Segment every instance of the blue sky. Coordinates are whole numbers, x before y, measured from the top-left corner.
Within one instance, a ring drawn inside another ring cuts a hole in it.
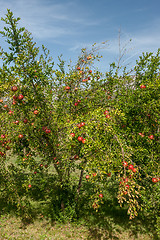
[[[104,56],[98,66],[101,71],[107,71],[110,63],[117,60],[119,55],[118,38],[119,31],[121,28],[121,45],[123,48],[127,43],[127,53],[124,57],[122,65],[130,64],[130,67],[134,66],[135,61],[142,52],[156,52],[160,45],[160,0],[131,0],[68,0],[0,0],[0,17],[4,17],[8,8],[14,13],[15,17],[20,17],[21,19],[20,24],[26,27],[32,34],[38,46],[44,45],[49,49],[53,58],[57,63],[57,56],[63,53],[63,58],[68,63],[71,59],[74,63],[80,53],[81,48],[85,47],[89,48],[95,42],[99,45],[101,42],[108,41],[106,47],[99,52]],[[0,44],[3,48],[4,42],[0,36]],[[0,29],[2,29],[2,22],[0,22]]]

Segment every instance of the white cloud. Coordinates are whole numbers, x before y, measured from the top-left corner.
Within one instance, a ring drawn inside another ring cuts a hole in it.
[[[82,28],[99,24],[97,20],[94,21],[89,18],[88,14],[85,10],[81,11],[83,8],[78,5],[78,1],[60,1],[57,3],[54,1],[47,3],[47,1],[39,0],[13,0],[8,2],[2,1],[1,10],[1,15],[6,14],[8,7],[13,12],[15,17],[21,17],[21,25],[25,26],[32,33],[34,37],[41,39],[45,39],[49,38],[55,39],[62,36],[78,35]]]
[[[123,59],[125,63],[134,61],[134,63],[136,58],[137,60],[142,53],[143,52],[151,52],[156,53],[158,48],[160,48],[160,19],[158,18],[150,22],[150,24],[148,25],[140,31],[130,32],[123,32],[122,30],[121,44],[121,48],[127,49]],[[103,51],[105,55],[115,56],[113,60],[117,60],[119,56],[119,48],[118,35],[117,33],[117,37],[112,38],[109,42],[109,46]],[[132,39],[131,43],[130,39]]]
[[[133,38],[133,40],[135,44],[136,48],[142,51],[146,50],[147,51],[152,51],[158,48],[159,46],[160,48],[160,34],[156,33],[152,35],[148,33],[147,35],[138,35]]]
[[[128,51],[123,61],[131,61],[139,56],[144,51],[155,51],[160,45],[160,18],[156,18],[156,16],[149,21],[146,14],[144,17],[145,21],[135,27],[136,22],[133,22],[134,19],[125,22],[125,12],[121,11],[118,19],[117,12],[112,9],[108,8],[105,6],[98,9],[91,6],[87,5],[87,1],[71,0],[0,0],[0,16],[4,17],[7,12],[7,8],[12,10],[15,17],[21,17],[20,25],[26,27],[32,34],[36,42],[41,41],[48,44],[50,49],[54,48],[54,52],[59,51],[58,48],[61,47],[61,51],[65,51],[65,53],[71,57],[80,53],[80,49],[86,47],[90,49],[93,43],[98,40],[98,44],[102,41],[108,40],[107,47],[101,50],[102,55],[110,62],[115,61],[118,57],[119,52],[118,39],[118,30],[121,24],[122,26],[122,32],[121,41],[122,47],[132,39],[131,45],[130,43],[125,47]],[[136,18],[137,11],[147,14],[147,5],[145,8],[138,6],[133,9]],[[2,24],[0,20],[0,29],[2,29]],[[101,10],[106,8],[106,12]],[[100,10],[103,14],[100,16]],[[133,26],[129,29],[127,26]]]

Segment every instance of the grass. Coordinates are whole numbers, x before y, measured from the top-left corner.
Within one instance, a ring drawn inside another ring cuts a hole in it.
[[[52,239],[56,240],[67,239],[86,239],[87,235],[87,230],[86,228],[81,226],[78,228],[75,226],[68,224],[62,224],[56,223],[52,226],[47,220],[43,219],[36,220],[35,222],[31,224],[25,225],[22,224],[20,218],[13,217],[9,216],[5,215],[7,216],[2,216],[0,219],[0,239],[3,240],[14,240],[12,239],[20,240],[24,239],[37,240],[41,240]]]
[[[0,239],[3,240],[23,240],[21,239],[28,240],[26,239],[33,240],[78,240],[82,239],[91,240],[105,240],[109,239],[114,240],[129,240],[127,239],[134,240],[152,240],[154,239],[153,235],[142,231],[141,226],[138,224],[135,230],[130,223],[125,226],[121,227],[118,225],[112,226],[112,223],[108,221],[108,225],[106,221],[104,222],[107,225],[102,227],[96,225],[92,225],[83,223],[66,223],[68,224],[60,223],[56,223],[52,224],[46,219],[42,215],[33,223],[25,225],[21,222],[20,218],[10,215],[2,215],[0,218]]]
[[[17,209],[7,208],[6,201],[3,201],[4,205],[0,204],[0,240],[39,240],[78,240],[82,239],[91,240],[152,240],[159,240],[155,234],[155,230],[151,221],[147,222],[147,220],[143,221],[138,218],[136,218],[130,221],[126,208],[120,208],[117,204],[117,199],[114,203],[114,188],[111,184],[115,184],[110,182],[111,186],[108,184],[108,190],[106,190],[106,198],[100,209],[102,209],[96,213],[94,210],[87,207],[88,200],[87,193],[81,198],[83,208],[79,207],[79,220],[75,220],[72,223],[71,220],[74,215],[74,209],[70,202],[69,206],[67,205],[65,209],[64,215],[57,217],[60,222],[56,222],[55,218],[51,219],[50,217],[52,214],[51,209],[56,207],[57,202],[53,201],[53,206],[48,205],[47,199],[35,199],[31,197],[30,201],[31,205],[31,210],[27,207],[26,200],[23,201],[23,208],[25,213],[31,213],[31,220],[22,222],[22,218],[15,216],[17,213]],[[17,181],[19,175],[18,171],[12,180],[13,183]],[[15,163],[15,158],[10,158],[10,163]],[[50,197],[49,202],[56,199]],[[43,174],[42,180],[46,180]],[[35,191],[34,195],[40,193]],[[32,191],[34,192],[34,182]],[[50,184],[49,180],[46,184]],[[64,219],[65,223],[61,223]],[[41,179],[41,174],[38,180]]]

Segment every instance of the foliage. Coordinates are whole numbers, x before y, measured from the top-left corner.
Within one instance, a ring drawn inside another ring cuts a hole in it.
[[[116,196],[120,205],[128,205],[128,213],[131,219],[138,215],[139,210],[143,210],[143,216],[149,215],[153,217],[154,208],[155,224],[158,223],[159,208],[157,206],[159,202],[159,138],[160,86],[159,69],[160,61],[160,49],[155,56],[151,53],[142,54],[135,68],[135,79],[124,71],[120,77],[114,62],[110,67],[110,71],[103,75],[97,70],[92,69],[93,63],[101,58],[95,51],[95,44],[90,52],[84,48],[75,66],[70,66],[68,72],[65,71],[64,62],[59,56],[59,68],[54,70],[54,63],[47,49],[42,45],[43,54],[39,55],[39,50],[28,31],[24,28],[18,28],[19,18],[14,18],[13,14],[9,9],[6,18],[1,18],[8,27],[4,27],[4,31],[0,32],[9,44],[9,52],[4,51],[1,47],[0,55],[4,65],[0,69],[0,76],[1,86],[0,90],[1,98],[0,102],[1,142],[0,148],[1,160],[1,168],[0,172],[1,184],[0,198],[10,203],[26,221],[32,217],[33,202],[37,200],[53,221],[58,218],[62,220],[77,218],[83,209],[98,209],[109,200],[115,205]],[[16,163],[9,164],[11,156],[16,158]],[[155,189],[157,197],[154,197]]]

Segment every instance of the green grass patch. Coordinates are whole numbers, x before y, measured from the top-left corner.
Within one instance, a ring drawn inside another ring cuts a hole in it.
[[[101,219],[95,218],[94,221],[86,222],[65,223],[60,223],[56,222],[52,223],[48,220],[42,215],[39,215],[39,218],[34,221],[34,223],[28,224],[23,224],[20,218],[10,215],[2,215],[0,218],[0,240],[20,240],[24,239],[25,240],[29,239],[30,240],[68,240],[66,239],[75,240],[85,239],[88,240],[104,240],[108,239],[117,240],[129,240],[127,239],[133,240],[137,239],[138,240],[151,240],[156,239],[151,233],[147,233],[139,221],[135,222],[128,222],[124,223],[123,219],[121,219],[123,223],[122,225],[113,222],[109,217]]]

